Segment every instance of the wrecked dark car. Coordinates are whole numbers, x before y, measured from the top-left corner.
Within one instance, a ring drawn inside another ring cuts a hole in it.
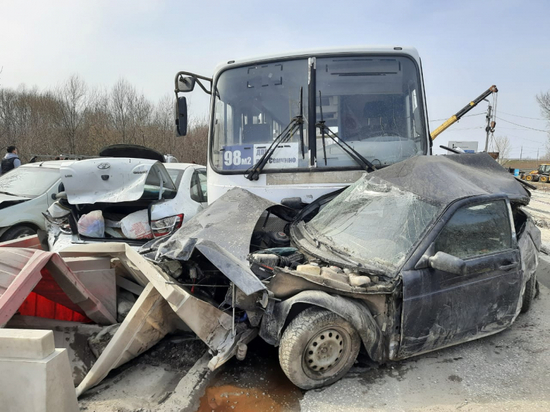
[[[540,233],[522,207],[529,203],[530,193],[486,154],[416,157],[366,175],[338,195],[328,195],[298,211],[275,204],[241,189],[233,189],[195,217],[168,239],[160,239],[147,244],[141,252],[183,298],[171,307],[209,347],[213,355],[210,366],[213,370],[234,355],[245,357],[246,343],[257,335],[279,348],[279,359],[283,370],[292,382],[303,389],[320,387],[339,380],[352,366],[361,348],[376,362],[401,359],[497,333],[510,325],[520,313],[528,310],[535,295]],[[201,310],[182,310],[185,304]]]

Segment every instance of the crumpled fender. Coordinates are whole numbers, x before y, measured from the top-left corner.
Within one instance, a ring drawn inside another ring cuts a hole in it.
[[[380,362],[387,359],[386,353],[387,351],[382,332],[366,305],[357,299],[351,299],[337,295],[331,295],[325,292],[311,290],[302,292],[282,302],[275,304],[272,314],[265,314],[262,320],[259,335],[268,343],[275,346],[279,345],[284,326],[291,309],[296,304],[307,304],[320,307],[331,311],[337,314],[346,320],[357,330],[366,349],[371,359]]]
[[[168,239],[162,238],[152,241],[142,247],[142,253],[152,260],[157,262],[166,259],[185,261],[190,260],[195,249],[199,250],[202,254],[240,289],[247,295],[266,289],[264,284],[255,276],[248,266],[246,258],[250,250],[250,242],[256,224],[264,212],[268,211],[288,221],[292,219],[297,212],[272,202],[240,188],[233,188],[208,207],[197,214],[172,235]]]

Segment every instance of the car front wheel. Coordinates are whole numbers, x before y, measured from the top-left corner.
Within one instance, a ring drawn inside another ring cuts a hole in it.
[[[11,240],[28,236],[34,235],[37,233],[36,230],[31,227],[23,225],[15,226],[7,230],[1,237],[1,241]]]
[[[281,339],[279,350],[279,359],[281,367],[289,379],[297,386],[303,389],[312,389],[328,385],[338,380],[345,375],[354,363],[360,348],[360,336],[351,324],[341,317],[330,311],[312,307],[302,312],[290,322]]]

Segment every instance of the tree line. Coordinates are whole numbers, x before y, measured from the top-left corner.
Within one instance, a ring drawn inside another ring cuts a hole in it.
[[[5,147],[12,145],[17,146],[23,162],[27,161],[34,155],[96,155],[101,148],[108,145],[123,143],[144,145],[155,149],[164,154],[172,154],[181,162],[193,162],[206,165],[207,153],[207,137],[208,127],[206,119],[191,119],[187,137],[176,137],[174,123],[174,97],[169,95],[164,96],[155,103],[148,99],[126,80],[121,79],[110,89],[91,89],[79,75],[73,75],[61,85],[51,90],[42,91],[21,86],[16,90],[0,87],[0,148],[5,154]]]

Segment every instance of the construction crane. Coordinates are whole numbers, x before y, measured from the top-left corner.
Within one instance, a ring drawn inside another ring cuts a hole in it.
[[[432,140],[433,140],[446,129],[459,120],[467,113],[490,95],[494,93],[498,93],[498,88],[494,85],[493,85],[479,96],[447,120],[430,134]],[[491,106],[489,106],[489,112],[487,116],[488,120],[488,125],[486,129],[487,133],[493,131],[496,123],[490,120],[491,116]]]

